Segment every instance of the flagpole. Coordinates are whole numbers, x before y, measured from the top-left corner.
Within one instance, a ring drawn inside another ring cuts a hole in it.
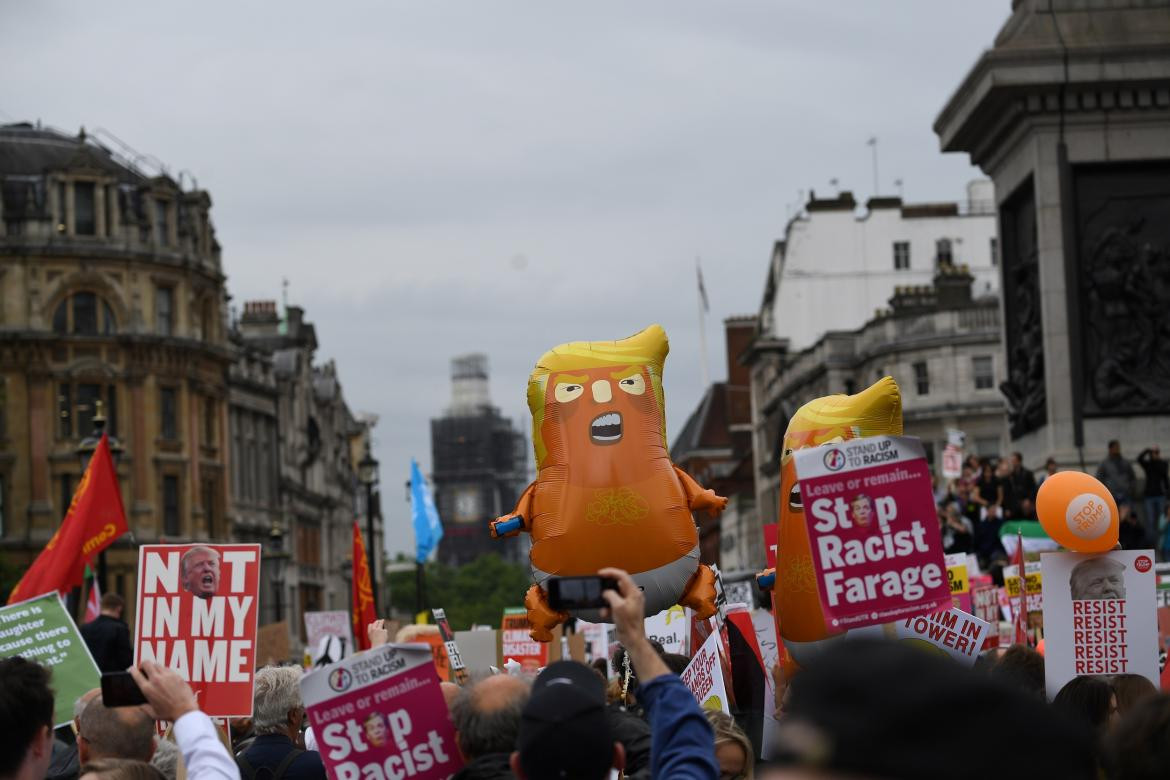
[[[705,322],[705,308],[704,291],[700,263],[700,258],[696,257],[696,268],[699,282],[698,299],[699,331],[704,394],[710,385],[710,380]]]

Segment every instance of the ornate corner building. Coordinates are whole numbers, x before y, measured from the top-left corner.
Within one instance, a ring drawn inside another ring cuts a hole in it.
[[[77,445],[92,432],[95,413],[103,409],[107,428],[125,447],[117,465],[131,535],[120,540],[108,553],[108,588],[132,596],[138,543],[196,538],[227,539],[227,369],[233,358],[225,330],[225,282],[206,191],[183,188],[165,173],[152,177],[95,140],[23,124],[0,127],[0,494],[0,546],[11,563],[23,567],[34,558],[62,520],[81,472]]]

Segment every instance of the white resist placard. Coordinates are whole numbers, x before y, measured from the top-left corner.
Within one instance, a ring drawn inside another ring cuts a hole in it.
[[[1045,643],[1045,669],[1047,694],[1051,699],[1073,677],[1090,675],[1138,674],[1148,678],[1155,686],[1159,685],[1157,620],[1152,549],[1091,554],[1051,552],[1041,554]]]

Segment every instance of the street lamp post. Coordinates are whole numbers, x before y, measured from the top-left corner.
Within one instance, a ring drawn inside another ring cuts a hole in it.
[[[378,609],[378,591],[375,549],[376,545],[374,531],[374,512],[373,491],[378,482],[378,462],[372,455],[368,438],[366,439],[364,456],[358,464],[358,479],[366,488],[367,538],[367,552],[373,602],[375,614],[379,614]]]
[[[103,408],[103,403],[100,399],[95,401],[92,432],[80,442],[75,451],[79,459],[82,473],[84,474],[105,430],[106,419]],[[107,569],[106,552],[103,548],[98,557],[98,582],[100,588],[104,593],[107,589]],[[115,436],[109,435],[108,444],[113,462],[116,467],[124,448]]]
[[[282,595],[284,570],[289,558],[289,554],[283,550],[284,532],[279,523],[274,523],[269,533],[269,550],[267,558],[267,564],[271,572],[274,591],[274,622],[280,622],[282,615]]]

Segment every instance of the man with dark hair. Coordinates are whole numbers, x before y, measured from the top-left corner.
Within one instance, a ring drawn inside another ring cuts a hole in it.
[[[82,711],[79,724],[78,741],[80,763],[103,758],[117,758],[148,762],[153,754],[155,732],[153,720],[138,707],[120,707],[106,708],[100,695],[91,700]]]
[[[0,780],[41,780],[45,775],[51,760],[53,737],[54,697],[49,687],[50,673],[43,667],[19,656],[0,660]]]
[[[80,632],[101,672],[125,671],[133,662],[133,653],[128,626],[122,619],[125,606],[125,600],[117,593],[109,592],[102,596],[100,604],[100,614],[96,619],[80,627]]]
[[[1030,504],[1034,502],[1037,490],[1037,483],[1031,470],[1024,467],[1022,461],[1022,454],[1018,452],[1013,452],[1010,457],[1010,469],[1008,473],[1005,488],[1005,508],[1009,519],[1019,519],[1025,516],[1024,507],[1026,501]]]
[[[529,685],[522,679],[508,675],[497,675],[485,678],[461,690],[453,705],[452,712],[458,747],[466,762],[465,766],[454,776],[453,780],[494,780],[498,778],[511,778],[510,756],[516,748],[522,711],[529,698]]]
[[[1045,678],[1044,657],[1037,651],[1021,644],[1009,646],[990,671],[991,678],[1013,688],[1027,692],[1045,701]]]
[[[1101,463],[1097,469],[1096,478],[1102,482],[1112,495],[1120,511],[1124,512],[1123,506],[1128,507],[1133,498],[1136,478],[1132,465],[1121,454],[1120,444],[1117,440],[1113,440],[1108,443],[1108,455]]]

